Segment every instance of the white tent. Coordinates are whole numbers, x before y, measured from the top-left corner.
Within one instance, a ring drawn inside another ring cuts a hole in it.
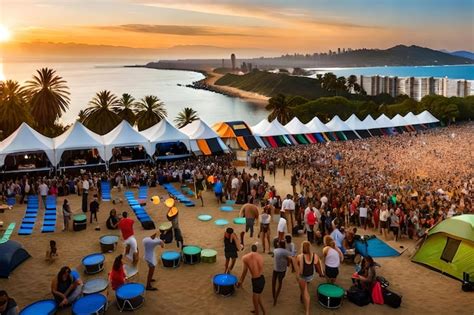
[[[411,112],[408,112],[404,117],[405,121],[409,123],[411,125],[417,125],[421,124],[417,116],[415,115]]]
[[[210,127],[206,123],[199,119],[187,125],[179,130],[189,137],[190,141],[191,150],[196,153],[198,153],[203,150],[200,150],[198,145],[196,142],[197,140],[216,139],[222,151],[226,152],[230,152],[229,148],[225,144],[216,132]]]
[[[118,126],[108,133],[102,137],[105,145],[105,154],[106,162],[112,158],[112,152],[113,148],[117,147],[136,146],[142,146],[149,155],[152,155],[153,153],[150,148],[150,143],[146,137],[141,134],[131,126],[128,122],[124,120]]]
[[[366,128],[365,129],[371,130],[369,129],[378,129],[380,128],[376,122],[370,114],[362,121],[362,125]]]
[[[380,116],[375,120],[377,124],[378,128],[389,128],[394,127],[393,123],[392,122],[388,117],[383,114]]]
[[[0,143],[0,165],[4,165],[5,159],[8,154],[13,154],[44,151],[53,166],[57,163],[54,156],[54,145],[52,139],[42,135],[26,124],[27,123],[22,123],[18,129]]]
[[[417,117],[421,124],[438,123],[439,123],[439,120],[426,110],[421,113],[417,115]]]
[[[353,129],[348,125],[337,115],[326,124],[326,126],[332,131],[352,131]]]
[[[406,121],[400,114],[396,114],[391,120],[394,126],[396,127],[407,126],[412,125]]]
[[[321,122],[317,116],[315,116],[311,121],[306,124],[311,133],[320,133],[331,132],[331,131],[326,125]]]
[[[282,124],[278,122],[279,121],[275,119],[258,135],[266,137],[273,136],[278,136],[285,135],[289,134],[288,130],[285,129]]]
[[[168,121],[166,119],[162,119],[159,123],[145,130],[141,131],[141,134],[147,138],[150,142],[151,151],[155,148],[157,143],[176,142],[180,141],[185,144],[189,151],[190,148],[190,141],[188,136],[179,130],[175,127]]]
[[[312,133],[311,130],[296,117],[294,117],[291,121],[284,126],[288,133],[293,135],[302,134],[308,134]]]
[[[253,134],[258,135],[264,131],[270,124],[270,122],[265,118],[256,125],[255,126],[251,126],[251,130]]]
[[[353,130],[364,130],[368,129],[362,122],[355,114],[353,114],[344,122]]]
[[[58,164],[61,159],[62,154],[66,151],[71,150],[76,150],[89,149],[93,148],[97,149],[102,159],[105,159],[105,146],[102,137],[98,135],[86,128],[83,124],[78,121],[76,121],[69,129],[59,136],[53,139],[54,146],[55,152],[55,159]]]

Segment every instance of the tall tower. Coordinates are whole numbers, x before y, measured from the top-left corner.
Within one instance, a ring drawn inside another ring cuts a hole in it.
[[[231,56],[232,70],[235,70],[236,66],[235,68],[236,64],[236,57],[234,53],[232,53]]]
[[[226,60],[222,59],[222,68],[226,67],[225,66],[225,61]]]

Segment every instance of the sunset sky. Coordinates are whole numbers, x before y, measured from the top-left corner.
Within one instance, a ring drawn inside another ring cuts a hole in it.
[[[193,1],[159,0],[0,0],[1,23],[12,32],[12,41],[23,42],[67,42],[126,46],[140,48],[166,48],[178,45],[208,45],[224,47],[255,48],[276,53],[313,52],[342,47],[361,48],[386,48],[400,43],[421,45],[437,49],[459,50],[463,49],[474,50],[474,0],[390,0],[355,0],[251,1],[242,0],[226,1],[199,0]]]

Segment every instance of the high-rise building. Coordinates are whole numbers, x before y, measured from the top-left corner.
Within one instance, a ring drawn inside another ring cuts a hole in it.
[[[341,52],[341,48],[338,48],[338,54],[342,53]]]
[[[232,70],[235,70],[236,68],[236,57],[234,53],[233,54],[232,52],[231,57]]]

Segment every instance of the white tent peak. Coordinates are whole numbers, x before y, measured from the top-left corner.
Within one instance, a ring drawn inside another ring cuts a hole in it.
[[[331,131],[325,124],[321,122],[317,116],[315,116],[311,121],[306,124],[311,133],[331,132]]]
[[[396,114],[391,120],[393,124],[395,127],[406,126],[410,125],[400,114]]]
[[[0,165],[4,165],[5,158],[8,154],[25,152],[44,151],[53,165],[55,165],[55,160],[53,152],[54,148],[53,140],[41,134],[32,128],[27,123],[22,123],[13,133],[0,143]]]
[[[307,134],[311,133],[311,130],[296,117],[293,118],[293,119],[284,126],[289,133],[292,134]]]
[[[326,125],[331,131],[349,131],[353,130],[350,126],[345,123],[338,115],[334,116]]]
[[[364,126],[364,129],[376,129],[380,128],[376,122],[370,114],[366,116],[366,117],[362,122],[362,126]]]
[[[393,123],[385,114],[381,114],[376,120],[376,122],[378,126],[378,128],[389,128],[394,127]]]
[[[265,118],[257,124],[253,126],[251,126],[251,130],[253,134],[258,135],[266,129],[270,124],[270,122]]]
[[[275,136],[285,135],[289,134],[288,130],[286,130],[284,126],[276,119],[275,119],[261,132],[257,135],[266,137]]]
[[[420,124],[420,123],[416,115],[413,114],[413,112],[408,112],[404,117],[405,121],[406,121],[412,125],[416,125]]]
[[[123,120],[120,124],[111,131],[102,137],[106,148],[106,157],[108,161],[112,156],[112,150],[114,147],[135,146],[143,146],[149,155],[153,154],[151,151],[148,139],[131,126],[127,121]]]
[[[187,135],[190,139],[194,140],[197,139],[206,139],[217,138],[219,137],[217,133],[203,121],[200,119],[198,119],[180,129],[180,131]]]
[[[189,140],[189,137],[174,126],[166,119],[162,119],[159,123],[145,130],[141,131],[141,134],[145,136],[150,142],[170,142],[173,140],[179,141],[180,140]]]
[[[432,115],[429,111],[426,110],[421,113],[417,115],[417,117],[421,124],[432,123],[438,123],[439,121],[437,118]]]
[[[352,114],[345,122],[351,129],[356,130],[364,130],[368,129],[362,122],[355,114]]]

